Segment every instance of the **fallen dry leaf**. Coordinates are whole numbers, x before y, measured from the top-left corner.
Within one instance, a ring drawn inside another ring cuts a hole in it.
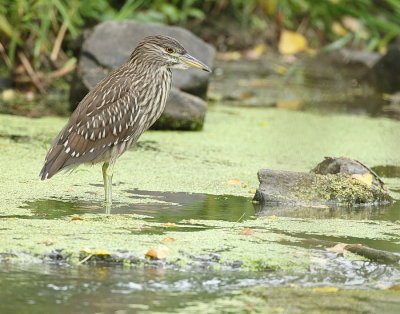
[[[243,188],[248,188],[248,184],[244,183],[242,185]]]
[[[298,52],[307,51],[308,47],[308,42],[306,38],[301,34],[291,31],[287,30],[283,30],[281,34],[279,43],[278,48],[280,53],[284,55],[290,55],[298,53]]]
[[[230,180],[224,183],[224,184],[229,185],[240,185],[241,183],[240,179],[234,179]]]
[[[165,223],[164,225],[163,223],[163,227],[170,228],[175,228],[178,226],[174,223]]]
[[[111,254],[107,251],[103,250],[97,250],[95,251],[91,254],[98,256],[110,255]]]
[[[254,232],[254,230],[250,228],[246,228],[242,229],[239,233],[241,235],[252,235]]]
[[[161,241],[166,242],[172,242],[176,241],[176,239],[171,237],[166,237]]]
[[[256,45],[253,49],[245,51],[244,55],[247,59],[256,60],[260,58],[267,50],[268,49],[267,45],[263,44],[258,44],[260,45]]]
[[[152,249],[148,250],[145,254],[145,257],[147,257],[151,259],[155,259],[159,260],[164,259],[167,257],[168,248],[166,246],[162,245],[156,249]]]
[[[53,240],[50,239],[42,243],[45,244],[43,245],[50,246],[54,244]]]
[[[400,291],[400,286],[398,285],[394,285],[390,287],[386,290],[389,290]]]
[[[282,65],[277,65],[274,67],[274,71],[279,74],[282,75],[286,74],[288,70],[288,68]]]
[[[92,255],[101,256],[106,255],[110,255],[110,253],[108,251],[104,250],[93,250],[86,248],[82,249],[81,248],[80,252],[85,254]]]
[[[277,103],[277,107],[283,109],[296,110],[301,109],[302,105],[302,102],[299,100],[288,100],[284,101],[281,101]]]
[[[339,243],[334,246],[335,247],[327,248],[326,250],[339,254],[343,254],[345,249],[345,247],[349,244],[343,243]]]
[[[331,28],[332,32],[336,34],[337,35],[342,36],[346,36],[344,35],[348,34],[348,30],[344,28],[342,24],[336,21],[332,23]]]
[[[353,174],[350,176],[365,184],[369,186],[371,186],[373,181],[373,175],[370,173],[367,173],[363,174]]]
[[[79,217],[72,217],[71,219],[72,221],[81,220],[85,220],[83,218]]]
[[[277,218],[277,216],[275,215],[271,215],[269,216],[263,216],[260,218],[267,219],[273,220]]]
[[[251,93],[247,92],[242,92],[241,97],[243,99],[248,99],[252,97]]]
[[[321,292],[334,293],[338,291],[340,289],[336,287],[327,286],[325,287],[316,287],[311,290],[314,292]]]

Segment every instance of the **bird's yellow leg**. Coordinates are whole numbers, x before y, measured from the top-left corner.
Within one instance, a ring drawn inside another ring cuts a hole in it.
[[[114,163],[105,162],[102,167],[104,185],[105,195],[105,201],[106,205],[111,205],[112,203],[112,179],[113,173]]]

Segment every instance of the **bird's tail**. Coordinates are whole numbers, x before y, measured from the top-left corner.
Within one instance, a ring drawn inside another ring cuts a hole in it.
[[[48,179],[64,168],[65,161],[68,159],[69,155],[65,153],[63,145],[57,145],[53,147],[52,147],[48,153],[46,157],[45,163],[39,175],[42,181],[43,180]]]

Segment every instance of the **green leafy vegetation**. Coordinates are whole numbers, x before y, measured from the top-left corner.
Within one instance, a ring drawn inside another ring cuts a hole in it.
[[[72,54],[71,42],[86,28],[106,20],[116,20],[131,19],[143,22],[151,22],[186,26],[199,32],[205,32],[203,25],[208,25],[212,32],[215,24],[225,21],[239,25],[243,31],[253,30],[268,32],[271,39],[276,41],[282,31],[286,29],[305,35],[311,42],[311,47],[318,48],[326,44],[325,49],[335,49],[345,46],[350,46],[361,49],[384,51],[391,40],[400,34],[398,19],[400,15],[400,3],[395,0],[363,0],[359,1],[341,0],[322,1],[312,0],[205,0],[172,0],[168,1],[156,0],[151,1],[137,0],[104,0],[90,1],[68,0],[0,0],[0,58],[6,66],[2,68],[2,73],[12,73],[17,86],[32,84],[41,92],[56,77],[61,77],[73,70],[76,62]],[[46,77],[49,72],[53,72],[52,76]]]

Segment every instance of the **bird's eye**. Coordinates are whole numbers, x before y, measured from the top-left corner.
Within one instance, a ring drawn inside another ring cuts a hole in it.
[[[171,54],[175,52],[176,51],[172,48],[169,47],[165,48],[165,50],[166,52]]]

